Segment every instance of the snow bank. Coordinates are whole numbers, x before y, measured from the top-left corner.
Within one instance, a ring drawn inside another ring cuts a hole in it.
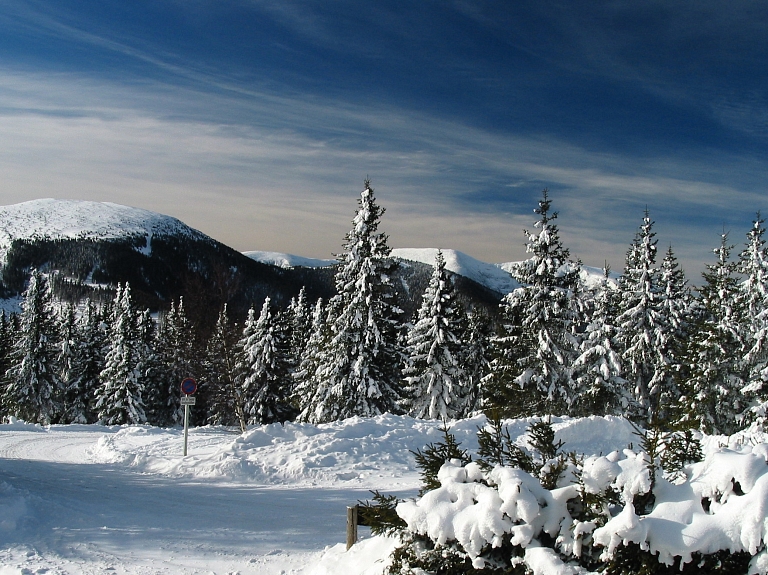
[[[12,416],[7,416],[3,423],[0,424],[0,431],[37,431],[44,432],[45,430],[40,424],[34,423],[36,424],[29,423]]]
[[[167,475],[244,481],[269,485],[338,485],[385,490],[414,488],[418,483],[418,473],[412,451],[423,449],[425,444],[442,440],[441,423],[388,414],[372,418],[354,417],[343,421],[317,425],[297,423],[274,424],[254,427],[238,437],[224,429],[207,427],[190,429],[189,457],[182,457],[183,435],[180,429],[163,429],[146,426],[127,426],[114,433],[105,434],[89,452],[92,461],[130,466],[141,472]],[[557,439],[564,440],[567,449],[583,453],[593,453],[595,449],[607,452],[624,447],[635,440],[631,426],[621,418],[551,418]],[[483,415],[450,423],[451,432],[470,454],[477,449],[476,431],[487,421]],[[510,434],[525,446],[525,431],[535,419],[509,421]]]
[[[316,564],[308,568],[305,575],[338,575],[342,574],[351,575],[382,575],[390,563],[390,556],[399,544],[399,539],[390,537],[379,536],[360,541],[347,551],[345,544],[338,544],[325,550]]]
[[[233,480],[273,485],[339,485],[381,489],[412,488],[418,483],[412,450],[422,449],[427,442],[439,441],[442,436],[439,422],[418,420],[408,417],[383,415],[373,418],[352,418],[339,422],[317,425],[295,423],[275,424],[253,427],[244,434],[235,437],[222,428],[199,428],[190,430],[189,457],[181,457],[183,439],[182,430],[153,428],[146,426],[130,426],[102,437],[88,454],[96,462],[128,465],[141,472],[168,475]],[[461,441],[475,442],[476,427],[485,421],[482,417],[458,421],[452,430]]]

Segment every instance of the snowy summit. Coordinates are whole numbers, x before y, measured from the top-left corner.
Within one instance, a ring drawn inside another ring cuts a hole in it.
[[[0,207],[0,263],[5,261],[5,256],[13,241],[19,239],[36,240],[85,239],[114,239],[133,236],[149,237],[160,235],[181,235],[203,239],[205,235],[189,227],[177,219],[146,210],[105,202],[50,199],[40,199],[22,203]]]

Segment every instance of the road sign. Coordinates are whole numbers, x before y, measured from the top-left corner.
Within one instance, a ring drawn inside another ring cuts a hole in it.
[[[192,378],[187,378],[182,381],[181,385],[181,389],[182,393],[189,395],[194,394],[197,390],[197,382]]]
[[[180,399],[180,405],[185,406],[190,405],[195,405],[197,399],[193,396],[182,396]]]

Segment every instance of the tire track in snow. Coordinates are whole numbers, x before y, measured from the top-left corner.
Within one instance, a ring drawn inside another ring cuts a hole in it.
[[[61,437],[61,432],[54,435],[47,432],[3,431],[0,435],[0,458],[19,459],[65,463],[88,463],[87,449],[92,446],[105,434],[98,432],[82,432],[68,433]]]

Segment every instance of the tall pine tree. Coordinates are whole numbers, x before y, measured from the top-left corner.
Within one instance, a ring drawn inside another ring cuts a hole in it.
[[[12,364],[8,372],[8,382],[3,399],[8,414],[32,422],[47,424],[57,421],[62,413],[62,402],[63,388],[59,375],[60,371],[57,362],[59,356],[58,341],[58,329],[49,282],[39,270],[33,270],[23,299],[19,333],[12,352]]]
[[[258,318],[255,318],[255,312],[251,308],[239,348],[241,352],[241,364],[239,368],[245,400],[244,408],[249,423],[265,424],[285,421],[294,418],[296,413],[290,402],[292,380],[289,370],[290,360],[287,333],[278,316],[271,308],[271,298],[266,298]]]
[[[581,341],[580,352],[574,363],[574,375],[580,393],[574,407],[573,414],[582,416],[595,415],[623,415],[630,402],[626,387],[626,381],[622,376],[621,359],[616,348],[616,290],[609,277],[609,269],[606,264],[603,277],[592,300],[591,312],[584,336]]]
[[[739,287],[738,304],[748,321],[743,323],[745,336],[745,347],[744,358],[747,381],[743,391],[751,403],[749,412],[745,414],[748,420],[753,420],[764,423],[768,417],[768,248],[763,237],[765,232],[765,222],[758,213],[748,236],[747,246],[740,255],[739,270],[744,278]]]
[[[690,367],[689,375],[683,382],[685,396],[682,401],[684,412],[680,416],[682,426],[697,428],[706,433],[721,434],[732,434],[738,429],[743,411],[746,407],[742,391],[744,384],[744,365],[743,358],[744,340],[741,315],[737,300],[738,288],[735,263],[729,260],[733,246],[728,244],[728,233],[722,233],[720,246],[714,250],[717,260],[715,264],[708,264],[703,274],[704,282],[700,289],[703,314],[690,332],[685,363]]]
[[[557,212],[552,212],[548,191],[544,190],[535,213],[539,215],[535,232],[524,231],[527,237],[526,250],[532,256],[520,264],[514,273],[522,286],[506,296],[502,304],[505,317],[509,323],[519,322],[519,333],[508,342],[519,348],[514,382],[520,391],[517,395],[517,404],[525,414],[567,413],[576,399],[571,367],[578,350],[578,339],[575,334],[578,321],[578,304],[576,297],[579,279],[580,265],[570,260],[569,250],[563,246],[556,223]]]
[[[377,203],[370,182],[366,180],[359,201],[352,229],[346,236],[345,252],[339,256],[339,266],[335,278],[336,294],[329,303],[333,317],[329,342],[323,349],[316,374],[314,394],[305,404],[300,419],[311,422],[326,422],[354,416],[370,416],[398,410],[401,353],[397,345],[397,327],[400,311],[395,304],[395,292],[389,280],[395,265],[391,257],[386,235],[377,230],[384,211]]]
[[[201,384],[208,390],[208,419],[212,424],[227,425],[238,425],[243,433],[246,429],[247,421],[245,410],[244,392],[236,379],[237,345],[238,340],[236,327],[229,318],[226,305],[219,314],[216,325],[207,345]]]
[[[657,244],[652,220],[646,210],[643,221],[627,254],[624,272],[619,281],[619,314],[617,320],[619,348],[623,358],[625,376],[633,390],[633,402],[626,413],[629,417],[643,421],[658,420],[659,396],[651,392],[660,390],[667,373],[667,361],[663,354],[667,341],[667,327],[662,308],[664,296],[659,270],[656,266]]]
[[[438,419],[444,420],[461,418],[467,414],[471,397],[468,377],[463,367],[461,344],[466,327],[463,311],[457,301],[452,281],[446,269],[442,252],[438,251],[432,276],[423,296],[416,323],[408,333],[406,366],[403,371],[406,380],[404,406],[407,413],[417,418]]]
[[[99,421],[106,425],[125,424],[137,424],[146,422],[143,396],[144,390],[144,382],[141,368],[143,360],[140,356],[141,344],[138,328],[138,315],[133,303],[129,287],[126,283],[124,288],[118,287],[113,310],[113,320],[109,334],[109,347],[105,360],[105,367],[100,376],[101,384],[96,393],[96,408]]]

